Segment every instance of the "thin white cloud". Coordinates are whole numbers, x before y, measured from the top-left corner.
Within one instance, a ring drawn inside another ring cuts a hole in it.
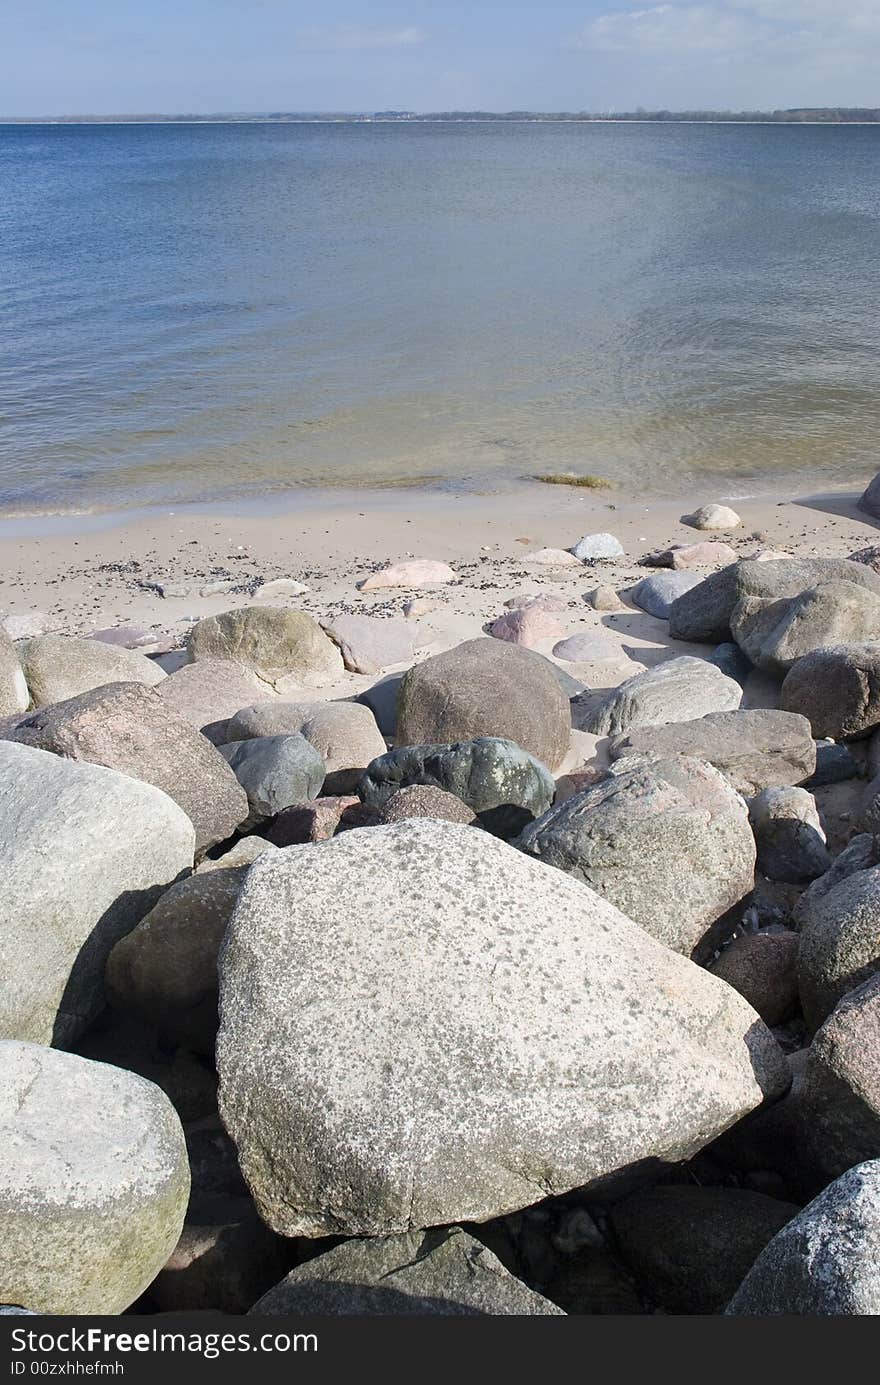
[[[416,26],[407,26],[395,29],[365,27],[354,25],[337,25],[329,27],[312,27],[300,30],[297,35],[297,47],[309,51],[362,51],[418,47],[426,41],[428,35]]]
[[[768,31],[760,16],[742,11],[738,7],[715,3],[679,4],[665,3],[648,8],[605,14],[592,21],[570,41],[569,46],[594,51],[652,54],[682,52],[731,52],[753,45],[768,35]]]

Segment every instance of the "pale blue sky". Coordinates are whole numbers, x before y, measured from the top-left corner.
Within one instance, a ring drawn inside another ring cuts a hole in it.
[[[731,108],[806,105],[880,105],[880,0],[670,0],[657,4],[599,0],[380,0],[357,4],[326,0],[320,5],[293,0],[0,0],[0,115],[137,112],[510,108],[590,110],[708,106]]]

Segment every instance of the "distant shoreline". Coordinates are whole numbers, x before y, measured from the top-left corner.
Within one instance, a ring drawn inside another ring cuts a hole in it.
[[[452,112],[438,113],[388,112],[240,114],[142,114],[42,116],[1,116],[0,126],[95,125],[304,124],[340,125],[369,124],[415,125],[420,124],[662,124],[809,125],[880,125],[880,109],[804,108],[769,112],[641,112],[627,113]]]

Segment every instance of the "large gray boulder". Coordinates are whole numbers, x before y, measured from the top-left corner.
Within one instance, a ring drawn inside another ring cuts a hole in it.
[[[247,795],[249,812],[243,828],[250,829],[275,816],[286,808],[314,799],[320,793],[325,777],[324,761],[316,749],[302,735],[278,735],[233,742],[220,746],[220,752],[232,769]]]
[[[114,946],[106,966],[106,985],[109,1002],[123,1014],[137,1013],[172,1042],[211,1056],[217,1028],[217,957],[248,867],[242,866],[199,872],[172,886],[140,923]],[[273,852],[276,848],[266,841],[263,848]]]
[[[451,745],[405,746],[381,756],[370,764],[360,782],[358,790],[364,803],[381,809],[399,789],[421,784],[443,790],[467,804],[479,817],[482,824],[500,836],[514,835],[528,823],[546,812],[553,800],[556,788],[555,781],[545,766],[510,740],[486,737]]]
[[[814,773],[816,762],[816,748],[807,718],[790,713],[762,709],[712,713],[695,720],[634,729],[613,741],[609,751],[613,760],[632,753],[653,754],[666,758],[672,755],[686,755],[707,761],[721,771],[737,791],[749,797],[765,788],[798,784]]]
[[[685,756],[628,767],[622,761],[618,772],[557,805],[524,830],[517,843],[523,851],[589,885],[661,942],[679,952],[690,954],[713,923],[752,889],[756,849],[743,801],[716,768]]]
[[[809,1050],[805,1081],[803,1136],[824,1179],[832,1179],[849,1168],[868,1159],[880,1158],[880,976],[875,975],[844,997],[818,1031]]]
[[[728,1315],[755,1316],[827,1316],[880,1315],[880,1161],[870,1161],[853,1168],[835,1181],[780,1231],[760,1254],[726,1309]]]
[[[0,717],[12,716],[27,709],[30,702],[30,694],[25,676],[15,647],[6,630],[0,627]]]
[[[785,710],[801,714],[810,721],[814,737],[838,740],[868,735],[880,722],[880,641],[858,644],[845,644],[816,650],[798,660],[786,674],[780,694],[780,706]]]
[[[182,1126],[172,1104],[157,1086],[127,1071],[39,1045],[4,1040],[0,1046],[0,1214],[0,1301],[22,1304],[39,1313],[58,1315],[120,1314],[138,1298],[161,1269],[180,1234],[191,1184]]]
[[[243,708],[229,721],[225,737],[230,742],[261,737],[297,734],[304,736],[323,758],[326,772],[325,792],[331,795],[351,792],[366,767],[371,761],[385,753],[386,745],[372,712],[365,704],[350,702],[306,703],[278,700]]]
[[[134,682],[149,686],[160,684],[167,676],[160,666],[140,653],[89,639],[77,639],[60,635],[47,634],[19,642],[16,646],[34,707],[41,707],[66,700],[109,683]]]
[[[654,726],[687,721],[713,713],[733,711],[740,706],[743,688],[712,663],[689,656],[680,656],[636,674],[614,689],[580,723],[581,729],[599,736],[624,733],[635,727]]]
[[[312,617],[303,612],[284,608],[262,606],[240,608],[200,620],[188,633],[186,641],[187,654],[191,662],[212,659],[228,660],[252,672],[272,689],[283,679],[304,686],[318,686],[343,672],[342,654]]]
[[[0,871],[3,881],[0,926],[0,1037],[64,1046],[73,1041],[104,1004],[103,976],[106,959],[115,942],[137,924],[171,882],[193,865],[194,833],[192,823],[178,806],[158,789],[103,767],[69,761],[27,746],[0,741]]]
[[[509,1273],[490,1250],[459,1227],[378,1238],[349,1240],[296,1268],[251,1308],[252,1315],[329,1315],[350,1316],[379,1315],[564,1315],[562,1310]]]
[[[880,970],[880,870],[871,838],[856,838],[847,850],[853,869],[839,859],[827,876],[821,878],[802,895],[795,910],[795,918],[801,928],[798,957],[798,980],[804,1016],[811,1028],[816,1029],[831,1012],[842,997]]]
[[[642,1158],[684,1159],[789,1081],[779,1050],[755,1013],[731,988],[659,944],[592,891],[484,833],[448,822],[410,820],[262,856],[248,874],[226,936],[220,962],[221,1024],[217,1047],[221,1115],[238,1148],[240,1164],[264,1219],[283,1235],[385,1235],[463,1220],[486,1220],[575,1187]]]
[[[548,661],[535,652],[490,638],[471,640],[414,666],[403,677],[398,695],[397,718],[397,741],[399,745],[447,744],[484,737],[510,739],[554,771],[568,753],[571,725],[569,701],[559,686]]]
[[[707,578],[675,601],[670,612],[670,633],[673,638],[716,644],[730,639],[733,610],[744,596],[772,600],[793,597],[822,583],[841,581],[854,583],[880,595],[880,578],[864,565],[847,559],[793,558],[766,562],[747,560],[732,564]]]
[[[200,659],[197,663],[186,665],[169,675],[156,690],[170,712],[188,722],[216,745],[228,740],[227,727],[230,718],[241,709],[262,700],[271,702],[276,697],[271,689],[252,672],[226,659]]]
[[[824,582],[789,598],[742,596],[731,615],[731,631],[736,642],[754,665],[776,677],[782,678],[798,659],[818,649],[848,643],[858,643],[880,639],[880,594],[849,581]]]
[[[197,855],[231,836],[248,815],[248,798],[223,758],[189,723],[174,715],[155,691],[136,683],[118,683],[95,689],[29,715],[9,735],[9,739],[73,760],[102,765],[159,788],[181,807],[195,826]]]

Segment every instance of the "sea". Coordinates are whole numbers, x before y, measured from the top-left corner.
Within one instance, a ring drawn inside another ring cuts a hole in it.
[[[329,488],[437,487],[491,492],[544,473],[595,474],[630,494],[677,495],[698,486],[731,497],[804,482],[828,486],[877,470],[880,456],[880,126],[854,126],[524,122],[0,125],[0,513],[81,513]]]

